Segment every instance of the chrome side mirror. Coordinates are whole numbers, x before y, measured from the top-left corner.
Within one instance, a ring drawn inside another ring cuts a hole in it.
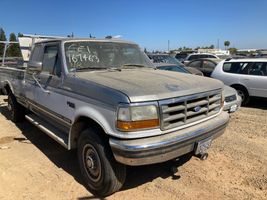
[[[42,62],[30,61],[28,64],[27,71],[28,73],[33,74],[33,73],[37,74],[41,72],[42,70]]]

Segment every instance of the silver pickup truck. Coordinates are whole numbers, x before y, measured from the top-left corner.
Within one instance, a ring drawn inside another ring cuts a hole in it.
[[[25,118],[69,150],[77,148],[79,165],[87,187],[93,194],[101,196],[109,195],[119,190],[125,181],[126,171],[126,165],[136,166],[164,162],[192,152],[196,154],[205,155],[212,141],[223,133],[227,125],[229,118],[228,114],[222,111],[224,99],[222,92],[223,84],[219,81],[188,74],[179,74],[168,71],[157,70],[136,44],[122,40],[108,39],[86,39],[63,38],[45,40],[35,43],[28,63],[26,68],[4,66],[0,68],[0,85],[2,94],[8,95],[8,109],[11,114],[12,121],[17,122]]]

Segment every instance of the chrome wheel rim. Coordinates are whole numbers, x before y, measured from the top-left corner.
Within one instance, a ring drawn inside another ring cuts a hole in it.
[[[95,148],[90,144],[86,144],[83,149],[83,163],[87,174],[91,181],[92,180],[93,182],[97,182],[100,180],[101,176],[101,165],[100,158]]]

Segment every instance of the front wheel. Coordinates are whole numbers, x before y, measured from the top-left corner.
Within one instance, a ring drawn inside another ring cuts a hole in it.
[[[126,174],[126,167],[123,165],[115,161],[110,148],[104,138],[101,137],[101,133],[98,132],[97,129],[88,128],[82,132],[79,138],[78,143],[78,158],[81,172],[86,184],[86,186],[90,192],[97,196],[106,196],[111,194],[119,190],[123,185],[125,180]]]

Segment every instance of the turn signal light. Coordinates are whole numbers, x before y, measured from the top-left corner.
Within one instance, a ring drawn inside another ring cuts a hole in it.
[[[157,119],[153,119],[149,120],[135,121],[117,121],[117,128],[121,130],[122,131],[132,131],[142,129],[155,128],[159,126],[159,120]]]

